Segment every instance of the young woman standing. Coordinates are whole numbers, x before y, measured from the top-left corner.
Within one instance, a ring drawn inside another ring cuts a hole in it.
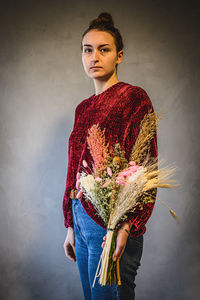
[[[144,116],[153,106],[145,90],[141,88],[118,80],[117,69],[123,58],[123,45],[122,38],[109,13],[101,13],[97,18],[91,21],[88,28],[83,34],[81,43],[82,59],[85,72],[93,81],[96,93],[84,100],[76,107],[74,125],[69,139],[68,164],[66,187],[63,200],[63,209],[65,220],[65,225],[68,229],[64,245],[64,250],[67,257],[77,263],[85,300],[121,299],[119,300],[135,299],[135,279],[142,255],[143,247],[143,235],[146,230],[145,225],[153,211],[154,203],[145,204],[144,209],[128,214],[127,222],[121,222],[117,232],[116,247],[113,259],[120,258],[120,272],[122,285],[100,286],[97,279],[93,289],[92,286],[98,262],[105,242],[106,228],[104,222],[97,214],[91,203],[85,201],[84,197],[77,188],[76,181],[77,173],[82,169],[82,161],[87,160],[89,174],[92,167],[92,159],[89,152],[86,139],[88,129],[94,124],[99,123],[100,127],[105,130],[106,142],[113,146],[117,141],[125,152],[125,156],[128,158],[138,135],[140,123]],[[157,156],[157,138],[156,133],[151,143],[151,157]],[[156,191],[153,192],[152,197],[156,198]]]

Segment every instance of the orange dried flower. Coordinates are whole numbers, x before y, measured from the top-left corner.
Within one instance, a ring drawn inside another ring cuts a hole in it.
[[[109,142],[106,146],[104,131],[105,133],[105,128],[103,131],[99,126],[99,124],[95,124],[88,130],[89,136],[88,134],[87,141],[89,150],[94,162],[94,168],[97,169],[101,169],[106,165],[108,156],[109,152],[108,154]]]

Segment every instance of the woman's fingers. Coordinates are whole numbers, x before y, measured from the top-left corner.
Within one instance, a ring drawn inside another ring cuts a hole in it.
[[[121,256],[123,253],[125,246],[121,245],[117,245],[117,246],[113,255],[113,261],[115,261],[119,258],[121,258]]]
[[[104,249],[105,243],[104,241],[101,245],[102,249],[103,247]]]
[[[73,256],[76,262],[76,256],[75,245],[72,245],[73,252]]]
[[[105,245],[106,237],[106,234],[103,238],[104,241],[101,245],[102,249]]]
[[[74,229],[72,227],[69,227],[67,231],[67,234],[63,245],[64,249],[64,250],[66,257],[75,262],[76,260],[75,242],[75,238]]]
[[[116,246],[115,251],[113,255],[113,261],[115,261],[119,258],[120,259],[125,249],[127,241],[128,236],[126,232],[123,230],[121,230],[117,232],[116,242]]]
[[[83,192],[81,190],[77,193],[76,198],[76,199],[80,198],[82,196]]]
[[[75,249],[69,244],[64,244],[64,249],[66,257],[70,259],[71,261],[76,262],[76,258]]]

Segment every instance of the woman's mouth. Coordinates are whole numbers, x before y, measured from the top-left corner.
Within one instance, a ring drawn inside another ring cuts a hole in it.
[[[92,67],[90,68],[95,70],[96,69],[100,69],[102,67],[98,67],[94,66],[96,67]]]

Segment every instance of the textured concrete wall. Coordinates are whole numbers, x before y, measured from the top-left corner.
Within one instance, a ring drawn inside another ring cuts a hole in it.
[[[1,161],[0,165],[1,179],[1,197],[0,220],[1,243],[0,254],[0,298],[6,300],[47,300],[61,299],[72,300],[83,299],[77,266],[65,257],[63,247],[66,232],[62,210],[62,202],[65,186],[67,163],[67,141],[73,125],[75,106],[94,92],[93,82],[85,75],[81,61],[80,44],[81,36],[91,19],[103,11],[109,11],[113,16],[116,25],[123,35],[125,47],[125,57],[118,70],[119,80],[140,86],[146,90],[156,110],[166,112],[167,119],[161,121],[158,135],[159,157],[165,159],[167,163],[175,163],[178,168],[176,174],[182,186],[176,190],[163,190],[158,192],[158,198],[166,202],[179,216],[182,223],[178,226],[161,202],[157,201],[153,214],[147,224],[147,231],[144,237],[144,250],[141,264],[136,281],[137,300],[151,299],[156,300],[192,300],[198,298],[199,260],[199,214],[200,210],[199,197],[199,162],[198,158],[199,142],[199,38],[198,26],[199,10],[195,1],[139,1],[133,0],[121,2],[107,1],[96,2],[91,0],[79,1],[18,1],[5,1],[1,4],[0,31],[0,89]]]

